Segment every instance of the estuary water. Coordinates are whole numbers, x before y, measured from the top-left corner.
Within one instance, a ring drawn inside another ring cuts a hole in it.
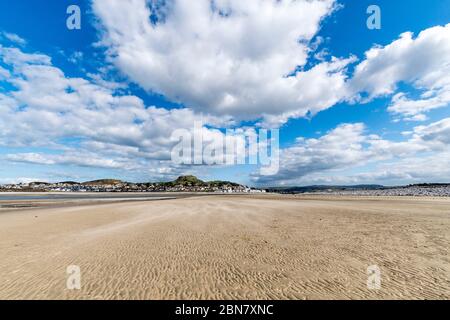
[[[52,201],[59,200],[153,200],[174,199],[179,197],[179,195],[175,195],[144,193],[100,193],[96,194],[90,193],[43,193],[36,194],[30,193],[0,193],[0,201],[16,201],[39,200],[48,200]]]

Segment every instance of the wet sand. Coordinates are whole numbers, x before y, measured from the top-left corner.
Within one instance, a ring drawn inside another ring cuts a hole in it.
[[[141,201],[77,205],[0,212],[0,299],[450,299],[450,199],[404,198],[362,198],[313,196],[301,197],[274,195],[254,196],[208,196],[159,201]],[[81,290],[68,290],[66,268],[70,265],[78,265],[81,271]],[[367,288],[367,268],[371,265],[377,265],[381,271],[381,289],[372,291]]]

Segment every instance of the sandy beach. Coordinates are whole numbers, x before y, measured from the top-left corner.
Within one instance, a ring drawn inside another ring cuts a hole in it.
[[[264,195],[250,196],[208,196],[158,201],[139,201],[80,205],[75,204],[52,208],[18,209],[0,212],[0,299],[450,299],[450,199],[404,198],[368,198]],[[81,290],[68,290],[66,268],[71,265],[79,266],[81,271]],[[372,291],[367,288],[367,266],[377,265],[381,272],[381,289]]]

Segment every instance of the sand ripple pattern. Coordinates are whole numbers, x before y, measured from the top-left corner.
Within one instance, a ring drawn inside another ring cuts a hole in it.
[[[298,198],[283,196],[212,196],[156,202],[138,202],[76,207],[19,211],[0,215],[0,298],[5,299],[450,299],[450,199],[439,200],[323,198]],[[66,269],[67,265],[79,265],[82,272],[82,288],[78,291],[66,290]],[[367,289],[366,267],[377,264],[382,271],[382,288],[377,291]]]

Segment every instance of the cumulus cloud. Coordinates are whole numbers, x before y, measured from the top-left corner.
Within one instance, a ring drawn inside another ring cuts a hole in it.
[[[8,155],[5,159],[10,161],[49,165],[59,164],[152,172],[151,167],[161,168],[154,174],[175,172],[182,169],[170,163],[171,149],[176,142],[171,140],[171,135],[174,130],[183,128],[189,131],[193,130],[195,121],[201,121],[204,125],[205,136],[223,137],[223,133],[213,126],[223,127],[233,123],[229,118],[224,117],[220,118],[203,114],[199,114],[188,108],[174,109],[170,110],[153,106],[145,106],[141,99],[132,95],[123,95],[112,86],[96,77],[89,79],[67,77],[62,70],[52,65],[50,57],[40,54],[27,54],[16,48],[8,48],[0,47],[0,58],[8,69],[2,68],[5,79],[15,89],[0,93],[0,146],[17,147],[43,147],[53,149],[61,153],[20,153]]]
[[[353,75],[349,74],[348,67],[357,60],[350,52],[347,58],[326,58],[328,51],[314,52],[323,39],[317,35],[322,21],[333,12],[337,5],[334,0],[293,1],[289,0],[275,1],[271,0],[253,1],[227,0],[201,0],[193,2],[186,0],[153,1],[137,0],[93,0],[93,10],[98,18],[103,30],[101,44],[106,47],[109,58],[123,73],[146,90],[155,91],[195,109],[219,115],[231,115],[236,119],[262,119],[261,125],[276,127],[284,124],[288,119],[313,115],[342,101],[367,102],[377,97],[396,94],[388,110],[399,119],[423,121],[428,111],[446,106],[450,101],[450,25],[433,27],[423,31],[415,37],[411,32],[403,33],[400,38],[385,46],[376,46],[366,52],[365,57],[356,67]],[[405,82],[424,93],[418,98],[411,97],[405,92],[396,92],[400,82]],[[320,62],[306,70],[305,66],[309,56],[315,56]]]
[[[328,108],[341,100],[345,93],[346,66],[355,59],[335,59],[320,64],[306,71],[299,71],[306,63],[310,51],[309,44],[320,28],[320,22],[334,10],[335,0],[292,1],[288,0],[277,1],[203,0],[196,1],[178,0],[149,2],[144,0],[94,0],[93,8],[104,29],[102,42],[114,64],[134,81],[149,91],[155,91],[195,109],[216,114],[228,114],[240,119],[271,118],[270,122],[274,123],[286,118],[301,116]]]
[[[450,152],[446,151],[442,151],[432,155],[411,157],[395,161],[382,163],[375,166],[372,172],[366,172],[351,176],[347,178],[354,183],[373,183],[373,182],[393,184],[402,184],[406,181],[419,183],[424,182],[428,183],[437,182],[445,182],[450,180]]]
[[[413,134],[415,138],[423,141],[428,144],[432,143],[436,145],[437,148],[446,146],[450,145],[450,118],[446,118],[437,122],[424,126],[419,126],[415,128]]]
[[[24,63],[29,64],[34,64],[51,65],[51,58],[47,55],[36,53],[29,54],[22,51],[21,49],[13,47],[4,47],[0,44],[0,52],[3,62],[10,65],[17,66],[23,65]]]
[[[427,172],[434,171],[426,168],[419,170],[419,166],[413,165],[415,161],[428,155],[429,158],[445,156],[450,152],[450,117],[426,126],[419,126],[409,133],[407,140],[396,142],[383,139],[377,135],[369,134],[365,125],[361,123],[351,124],[342,124],[321,137],[308,139],[298,138],[295,145],[282,150],[280,157],[280,170],[278,174],[271,176],[262,176],[253,173],[253,182],[264,185],[293,185],[307,182],[338,183],[349,183],[386,180],[403,177],[405,180],[420,176],[425,177]],[[398,166],[395,161],[390,166],[371,168],[370,172],[354,175],[344,172],[348,169],[362,168],[369,164],[380,164],[390,160],[398,160]],[[439,165],[440,170],[450,176],[450,168],[442,170],[443,166]],[[412,174],[413,168],[417,169],[417,174]],[[430,152],[433,156],[429,156]]]
[[[368,100],[385,95],[390,95],[396,92],[400,82],[406,83],[423,92],[418,98],[408,97],[407,93],[401,92],[394,95],[388,110],[394,114],[403,117],[408,120],[426,120],[426,112],[438,108],[448,106],[450,102],[450,23],[445,26],[438,26],[427,29],[419,33],[416,38],[410,31],[402,34],[400,38],[385,46],[377,46],[366,52],[366,59],[357,66],[353,77],[349,83],[354,93],[363,92],[368,93]]]
[[[347,167],[360,163],[366,160],[368,156],[367,151],[363,148],[363,144],[368,139],[364,134],[364,125],[360,123],[356,124],[343,124],[325,135],[317,139],[308,139],[298,138],[294,146],[282,150],[280,157],[280,170],[278,174],[271,176],[264,176],[254,175],[253,177],[255,182],[261,184],[268,184],[275,183],[280,184],[293,183],[303,177],[312,173]]]
[[[450,103],[450,90],[447,88],[443,88],[434,93],[430,91],[426,92],[418,99],[409,99],[405,93],[399,93],[392,97],[392,101],[388,109],[391,112],[402,117],[406,120],[413,121],[424,121],[428,119],[426,113],[434,109],[445,107]]]

